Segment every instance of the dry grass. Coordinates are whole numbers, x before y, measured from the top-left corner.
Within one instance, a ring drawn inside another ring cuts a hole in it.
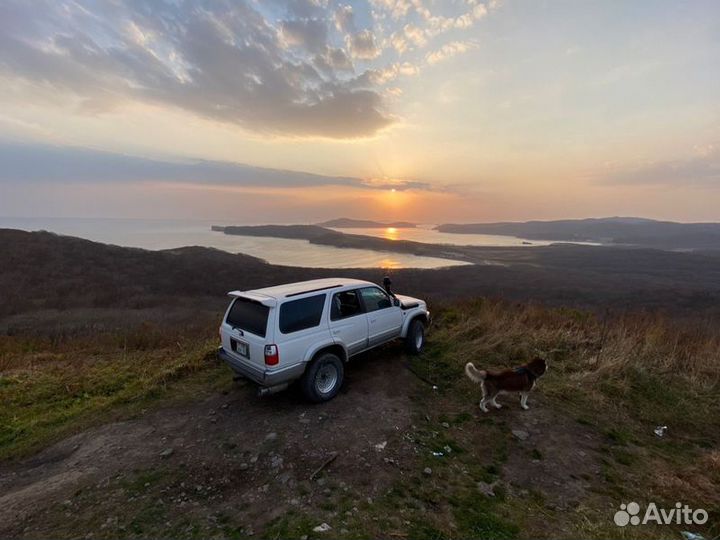
[[[579,377],[598,380],[607,377],[619,377],[633,369],[651,372],[657,375],[677,376],[697,387],[708,390],[717,387],[720,382],[720,328],[707,322],[671,320],[656,314],[636,314],[605,318],[589,312],[566,308],[551,309],[533,304],[518,304],[481,299],[442,310],[434,335],[452,346],[450,356],[471,359],[485,366],[504,366],[540,355],[552,362],[572,356],[573,362],[562,367]]]
[[[438,309],[427,355],[413,365],[423,376],[439,386],[452,408],[460,409],[469,402],[477,403],[478,389],[463,376],[463,366],[468,360],[481,367],[496,368],[516,366],[537,355],[547,358],[550,368],[537,389],[544,399],[543,407],[552,408],[559,415],[571,417],[603,437],[605,479],[598,489],[615,500],[627,498],[671,504],[678,500],[689,501],[712,512],[720,506],[720,497],[715,486],[720,482],[720,460],[716,449],[720,443],[720,401],[716,398],[720,385],[720,329],[702,321],[672,321],[656,314],[639,314],[609,317],[567,308],[552,309],[540,306],[479,299]],[[607,537],[618,533],[611,522],[606,528],[600,520],[608,519],[590,507],[587,512],[577,511],[577,522],[571,528],[581,536]],[[658,439],[653,430],[659,424],[670,428],[666,437]]]
[[[144,324],[136,327],[129,327],[115,333],[105,333],[58,339],[54,337],[0,336],[0,401],[4,404],[0,411],[0,458],[18,456],[91,424],[133,414],[157,398],[168,399],[192,387],[190,395],[209,390],[219,374],[226,375],[214,359],[215,341],[208,325],[199,331],[186,328],[165,328]]]

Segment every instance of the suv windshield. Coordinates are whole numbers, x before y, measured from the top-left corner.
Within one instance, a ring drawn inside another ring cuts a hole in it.
[[[238,328],[242,330],[247,331],[261,337],[266,337],[266,332],[269,308],[257,302],[243,298],[237,298],[234,302],[226,318],[226,322],[234,328]]]

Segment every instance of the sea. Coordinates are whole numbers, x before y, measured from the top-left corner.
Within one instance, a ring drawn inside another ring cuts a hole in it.
[[[78,237],[102,243],[153,250],[159,250],[190,246],[200,246],[220,249],[232,253],[241,253],[261,258],[272,264],[291,266],[323,268],[420,268],[427,269],[463,265],[468,263],[435,257],[416,256],[411,254],[317,245],[304,240],[229,235],[211,230],[212,225],[238,225],[238,223],[212,220],[127,219],[99,218],[44,218],[0,217],[0,227],[33,231],[43,230],[63,235]],[[359,234],[381,237],[393,240],[409,240],[421,242],[454,245],[498,246],[520,246],[531,247],[551,243],[506,236],[493,235],[441,233],[433,229],[433,225],[427,224],[412,228],[368,228],[334,229],[349,234]]]

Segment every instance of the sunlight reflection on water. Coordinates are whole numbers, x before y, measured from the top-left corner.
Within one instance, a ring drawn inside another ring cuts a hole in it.
[[[221,232],[213,232],[209,229],[212,224],[223,225],[235,224],[214,221],[108,219],[52,218],[0,218],[0,227],[27,230],[45,230],[61,234],[80,237],[95,241],[129,247],[136,247],[153,250],[169,249],[187,246],[199,246],[216,248],[232,253],[242,253],[263,259],[273,264],[321,268],[349,268],[376,267],[393,269],[404,268],[434,268],[463,265],[468,263],[441,258],[416,256],[407,254],[310,244],[304,240],[226,235]]]

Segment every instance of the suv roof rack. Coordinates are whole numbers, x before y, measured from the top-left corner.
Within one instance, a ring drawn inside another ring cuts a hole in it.
[[[284,297],[288,298],[305,294],[309,293],[322,291],[342,287],[341,283],[336,285],[333,285],[304,291],[288,294]]]

